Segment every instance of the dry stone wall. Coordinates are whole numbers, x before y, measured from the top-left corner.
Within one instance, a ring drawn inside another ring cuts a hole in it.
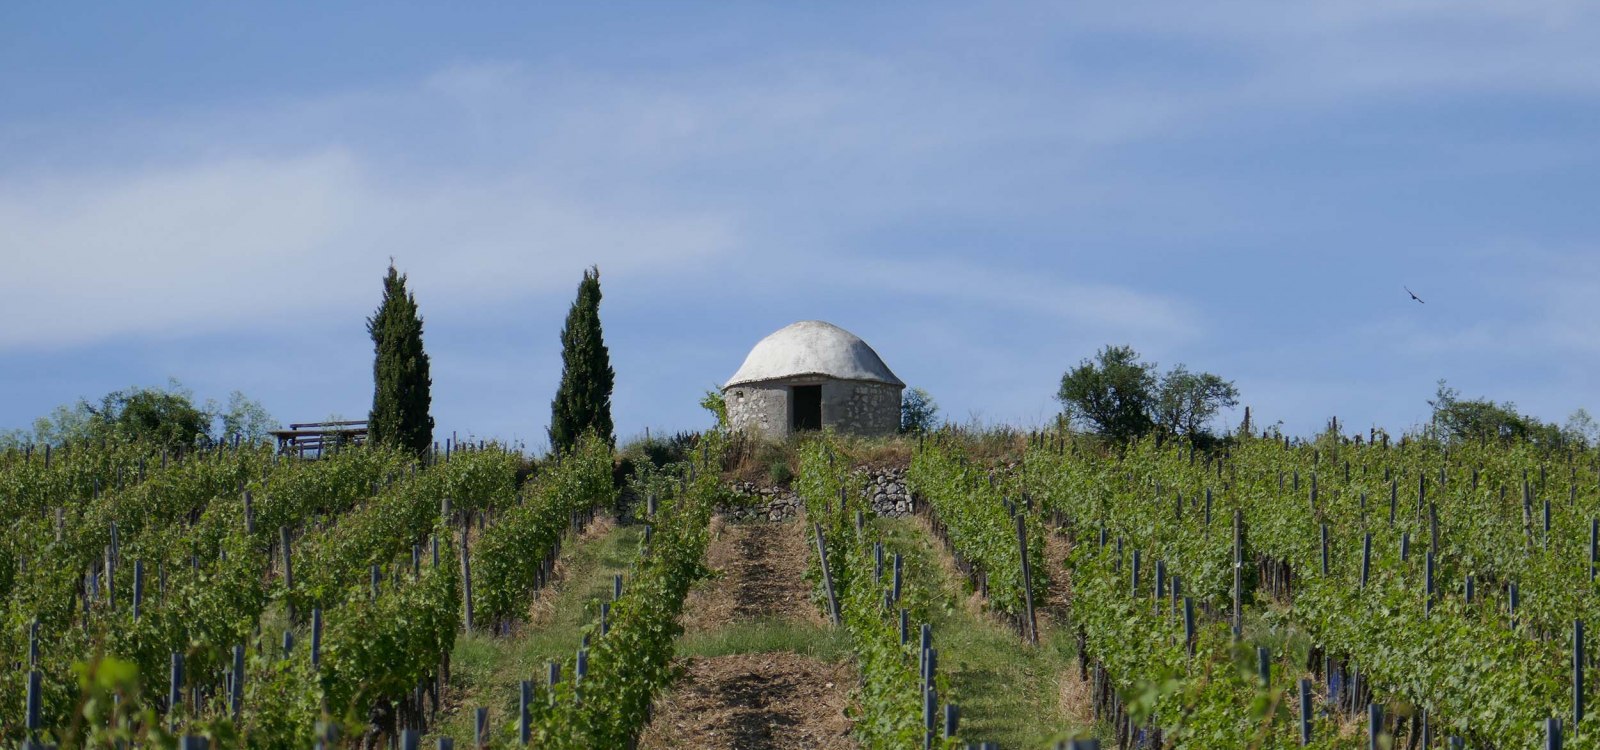
[[[796,518],[801,512],[801,503],[795,491],[785,487],[763,486],[748,482],[740,482],[732,485],[732,491],[741,498],[739,502],[718,507],[716,511],[735,521],[784,521]],[[910,515],[912,511],[911,497],[906,485],[904,468],[887,467],[883,468],[860,468],[852,472],[853,477],[866,492],[872,512],[877,516],[894,517]]]

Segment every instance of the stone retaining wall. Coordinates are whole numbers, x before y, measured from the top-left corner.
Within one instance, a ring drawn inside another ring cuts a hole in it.
[[[761,486],[747,482],[733,484],[732,490],[744,501],[733,505],[719,506],[716,510],[734,521],[785,521],[797,517],[801,511],[799,497],[790,488]],[[912,511],[911,497],[905,483],[905,468],[859,468],[852,471],[852,475],[866,491],[872,511],[878,516],[895,517],[910,515]]]

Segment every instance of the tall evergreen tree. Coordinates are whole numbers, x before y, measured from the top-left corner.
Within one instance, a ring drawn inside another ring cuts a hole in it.
[[[598,267],[585,271],[561,335],[563,363],[563,373],[558,391],[553,401],[549,435],[552,451],[563,452],[573,446],[584,431],[592,428],[599,437],[614,445],[614,429],[611,412],[611,399],[614,383],[614,373],[603,337],[599,311],[601,292]]]
[[[369,417],[369,440],[374,443],[406,448],[420,456],[431,448],[434,422],[428,411],[431,404],[429,362],[422,343],[423,324],[414,298],[406,289],[407,276],[399,274],[391,262],[385,282],[383,301],[374,315],[366,321],[375,348],[373,405]]]

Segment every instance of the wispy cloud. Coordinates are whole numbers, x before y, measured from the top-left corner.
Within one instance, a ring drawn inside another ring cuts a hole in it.
[[[1164,343],[1189,340],[1205,331],[1202,314],[1185,300],[1116,284],[1064,279],[1053,270],[1007,268],[973,259],[966,260],[944,257],[911,261],[885,260],[852,263],[847,259],[833,260],[840,267],[849,268],[848,282],[902,297],[959,305],[968,310],[975,305],[1009,316],[1044,316],[1048,325],[1063,324],[1093,331],[1110,338],[1138,338],[1145,341]]]
[[[929,5],[814,38],[765,23],[670,14],[651,26],[647,49],[623,39],[608,58],[560,48],[408,60],[409,77],[330,79],[323,87],[168,106],[164,100],[104,118],[0,122],[0,140],[24,144],[0,154],[0,320],[0,350],[56,363],[115,342],[167,342],[244,332],[278,353],[251,362],[295,367],[301,351],[351,351],[340,378],[360,370],[359,327],[389,256],[410,273],[437,341],[440,408],[481,430],[538,436],[541,404],[505,411],[491,394],[546,388],[554,347],[507,356],[471,338],[535,307],[552,332],[580,267],[603,266],[620,363],[631,369],[617,396],[620,423],[667,426],[695,408],[675,405],[736,366],[753,328],[818,315],[862,322],[893,365],[959,410],[1030,420],[1045,411],[1059,371],[1104,344],[1127,342],[1166,364],[1180,360],[1239,379],[1259,413],[1313,429],[1344,400],[1406,420],[1409,406],[1379,397],[1457,374],[1489,381],[1522,362],[1515,389],[1594,392],[1600,345],[1584,326],[1600,285],[1580,212],[1598,154],[1582,129],[1600,81],[1600,6],[1573,0],[1343,0],[1295,6],[1233,0],[1199,6]],[[1397,267],[1435,273],[1436,298],[1422,311],[1371,306],[1370,284]],[[1542,254],[1461,257],[1450,245],[1482,246],[1487,235]],[[288,341],[333,318],[342,321],[340,347]],[[1465,132],[1506,100],[1530,113]]]
[[[368,307],[371,282],[390,256],[413,275],[420,293],[442,306],[461,299],[484,303],[569,286],[579,267],[598,262],[621,274],[715,255],[728,249],[737,231],[730,219],[708,213],[570,200],[552,186],[512,177],[469,183],[396,183],[375,178],[354,153],[338,150],[275,159],[235,158],[111,174],[77,175],[65,179],[0,181],[0,248],[9,271],[0,279],[0,316],[30,324],[0,328],[0,346],[69,346],[127,334],[172,336],[231,328],[281,326]]]

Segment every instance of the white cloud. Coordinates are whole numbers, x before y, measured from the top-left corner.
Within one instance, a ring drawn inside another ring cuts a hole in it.
[[[1381,316],[1362,308],[1309,321],[1288,340],[1255,342],[1247,315],[1230,322],[1217,298],[1261,299],[1258,315],[1280,318],[1328,312],[1298,295],[1341,296],[1318,279],[1263,280],[1288,266],[1257,255],[1261,236],[1322,242],[1297,224],[1389,223],[1371,231],[1418,229],[1326,187],[1329,181],[1248,168],[1269,128],[1283,130],[1307,161],[1263,167],[1322,169],[1315,146],[1347,136],[1337,125],[1317,126],[1323,112],[1378,114],[1361,123],[1386,138],[1386,106],[1421,99],[1472,104],[1499,92],[1587,102],[1600,84],[1599,5],[1562,1],[1335,0],[1308,6],[1235,1],[1204,5],[1012,6],[931,10],[863,43],[776,38],[743,51],[650,66],[644,54],[606,69],[575,68],[557,49],[543,60],[466,62],[408,82],[214,108],[197,108],[55,128],[0,122],[50,153],[0,157],[0,317],[0,349],[43,348],[264,327],[291,328],[367,314],[388,256],[410,273],[431,325],[490,306],[501,312],[543,291],[566,297],[581,266],[600,263],[615,303],[631,305],[637,329],[654,307],[711,318],[737,306],[798,308],[796,289],[772,290],[799,260],[843,269],[822,282],[849,313],[887,329],[914,330],[895,310],[918,305],[930,336],[947,336],[895,360],[926,369],[951,405],[1025,417],[1044,412],[1059,371],[1105,342],[1128,341],[1162,362],[1177,356],[1231,377],[1279,412],[1318,415],[1395,383],[1348,361],[1387,357],[1429,383],[1455,362],[1518,358],[1562,368],[1594,365],[1600,343],[1583,325],[1600,290],[1595,267],[1552,259],[1535,279],[1469,260],[1454,264],[1454,279],[1491,285],[1448,317],[1444,295],[1416,315]],[[1467,182],[1486,165],[1539,172],[1573,164],[1571,125],[1454,139],[1433,136],[1445,118],[1395,119],[1395,137],[1416,141],[1416,163],[1335,165],[1352,173],[1424,172],[1463,195],[1494,187]],[[705,353],[651,339],[637,359],[663,378],[617,398],[659,415],[664,392],[699,388]],[[477,361],[440,373],[524,385],[518,359],[495,370]],[[909,253],[949,230],[951,254],[918,262]],[[1309,367],[1328,367],[1319,390],[1294,389]],[[1388,261],[1383,250],[1352,250],[1349,263]],[[483,402],[471,388],[445,395],[440,404]],[[1176,262],[1223,248],[1216,264]],[[1038,248],[1091,247],[1068,258]],[[470,360],[470,342],[449,353],[460,364]],[[960,388],[978,381],[970,408]]]
[[[600,262],[613,272],[626,273],[717,254],[728,248],[736,230],[727,219],[709,214],[571,201],[533,180],[502,178],[472,183],[389,183],[374,179],[352,153],[338,150],[275,159],[239,158],[149,169],[126,174],[94,174],[61,179],[0,182],[0,255],[8,272],[0,278],[0,317],[27,323],[0,328],[0,346],[62,346],[126,335],[178,335],[226,328],[295,325],[337,310],[367,309],[388,256],[414,277],[414,286],[430,305],[503,300],[519,294],[569,286],[581,267]]]
[[[1108,338],[1135,337],[1155,343],[1189,340],[1199,335],[1204,327],[1200,312],[1182,300],[1115,284],[1060,279],[1054,271],[1041,268],[1013,269],[976,260],[965,261],[948,258],[931,258],[913,261],[878,260],[860,263],[840,258],[833,262],[852,269],[846,282],[902,296],[978,305],[1016,315],[1044,315],[1058,322]]]

